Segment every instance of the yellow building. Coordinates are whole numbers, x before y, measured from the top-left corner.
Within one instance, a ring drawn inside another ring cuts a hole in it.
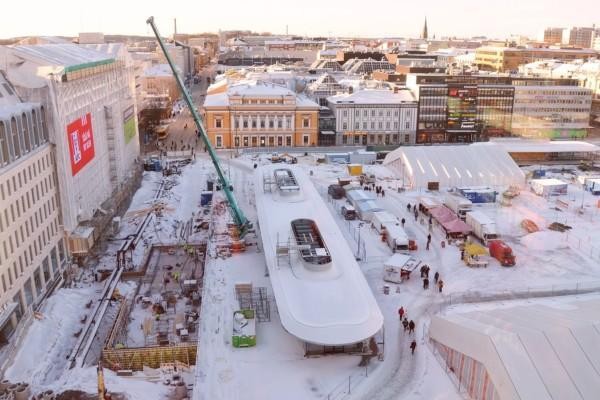
[[[542,48],[513,48],[489,46],[477,48],[475,56],[475,62],[479,69],[488,71],[505,72],[516,71],[520,65],[522,65],[541,60],[558,60],[566,62],[578,59],[586,59],[599,55],[596,51],[589,49],[566,48],[562,49]]]
[[[274,147],[305,147],[317,145],[319,105],[303,95],[299,95],[283,86],[256,80],[248,80],[229,83],[225,80],[212,86],[209,90],[203,107],[205,127],[211,143],[217,148]]]

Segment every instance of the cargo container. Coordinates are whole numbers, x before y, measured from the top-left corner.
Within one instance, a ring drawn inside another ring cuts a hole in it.
[[[399,226],[395,225],[389,225],[385,227],[386,233],[386,242],[393,252],[404,253],[408,253],[409,249],[409,240],[407,235],[403,228]]]
[[[457,214],[460,219],[464,221],[466,217],[467,212],[471,211],[473,203],[469,200],[457,194],[447,193],[444,199],[444,204],[452,211]]]
[[[480,211],[471,211],[466,214],[466,218],[465,222],[470,226],[474,235],[478,238],[485,244],[490,240],[498,239],[495,222],[486,215]]]
[[[530,181],[530,186],[533,192],[540,196],[544,197],[551,196],[563,195],[567,194],[568,184],[560,180],[556,179],[534,179]]]
[[[397,217],[387,211],[373,212],[372,223],[374,227],[377,232],[381,233],[383,229],[387,226],[392,225],[400,225],[400,222]]]
[[[502,266],[514,266],[516,262],[515,257],[510,246],[507,245],[504,241],[500,240],[491,240],[489,243],[489,247],[490,255],[496,259],[500,262]]]
[[[458,190],[465,198],[469,199],[472,203],[476,204],[485,203],[496,203],[496,197],[498,193],[494,189],[487,187],[466,187],[464,188],[459,188]]]

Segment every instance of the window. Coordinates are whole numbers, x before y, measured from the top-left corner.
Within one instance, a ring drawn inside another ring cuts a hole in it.
[[[248,121],[249,120],[245,119],[243,121],[243,128],[248,128]]]
[[[303,128],[310,128],[310,119],[306,117],[304,118],[303,119]]]
[[[260,128],[265,128],[265,121],[264,119],[260,119]]]
[[[235,129],[239,129],[239,121],[240,120],[236,119],[234,121],[234,127]]]
[[[235,136],[234,140],[235,146],[235,147],[239,147],[240,145],[240,140],[239,136]]]
[[[283,126],[283,121],[280,119],[278,119],[277,122],[277,127],[281,129]]]
[[[217,148],[221,148],[223,145],[222,137],[221,135],[217,135],[215,136],[216,142],[216,146]]]
[[[273,129],[274,127],[274,120],[272,119],[270,119],[268,125],[269,128]]]
[[[348,113],[347,114],[347,110],[344,110],[343,112],[343,116],[346,117],[347,117]]]
[[[375,129],[375,122],[371,122],[371,129]]]
[[[360,124],[359,122],[355,122],[355,128],[356,130],[360,129]]]
[[[222,119],[218,118],[220,119],[215,119],[215,128],[222,128]]]
[[[269,136],[268,139],[269,145],[270,147],[274,147],[275,145],[275,137],[273,136]]]
[[[309,135],[303,135],[303,144],[304,146],[308,146],[309,144]]]
[[[252,119],[252,128],[256,128],[257,127],[257,123],[255,119]]]
[[[11,120],[12,146],[13,144],[13,154],[15,158],[19,158],[21,154],[20,144],[19,141],[19,137],[16,118],[15,120],[14,116]]]
[[[291,119],[287,118],[289,119],[286,119],[286,127],[288,130],[291,129]]]
[[[347,123],[345,122],[343,122],[342,127],[343,130],[347,130]]]
[[[286,136],[286,146],[290,147],[291,145],[292,147],[292,137],[290,136]]]
[[[8,138],[4,122],[0,121],[0,165],[4,165],[8,163],[10,159],[9,156]]]
[[[21,120],[22,124],[22,129],[24,142],[24,146],[25,152],[27,152],[31,151],[30,129],[29,128],[28,119],[25,113],[23,113],[22,116]]]

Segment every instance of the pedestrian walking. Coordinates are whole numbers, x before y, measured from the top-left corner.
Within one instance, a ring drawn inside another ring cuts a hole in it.
[[[410,212],[411,210],[411,205],[409,202],[407,205],[407,211]]]
[[[426,290],[429,288],[429,280],[428,278],[424,278],[423,281],[423,289]]]
[[[436,286],[438,283],[438,281],[440,276],[438,271],[436,271],[434,275],[434,279]]]
[[[415,326],[415,324],[413,320],[410,320],[408,324],[409,332],[409,334],[414,332]]]
[[[424,277],[429,278],[430,267],[427,265],[425,265],[425,271],[424,269],[425,275],[426,276]]]
[[[461,253],[460,251],[461,256],[461,260],[464,260],[464,253],[465,253],[464,249],[461,249]]]
[[[443,280],[439,279],[439,281],[437,283],[439,291],[439,293],[442,293],[443,288],[444,284]]]
[[[425,265],[424,263],[420,268],[420,277],[422,278],[424,277]]]
[[[398,311],[399,316],[400,320],[401,322],[404,316],[405,312],[405,311],[403,307],[401,306]]]
[[[426,245],[426,249],[428,252],[430,245],[430,241],[427,241]]]
[[[402,218],[401,221],[402,226],[404,229],[404,227],[406,220],[405,222],[405,218]]]
[[[385,197],[385,192],[382,188],[381,193],[382,197]]]
[[[416,340],[413,340],[410,345],[411,353],[413,356],[417,345]]]
[[[407,318],[404,318],[402,322],[403,328],[405,333],[408,329],[409,322],[408,322]]]

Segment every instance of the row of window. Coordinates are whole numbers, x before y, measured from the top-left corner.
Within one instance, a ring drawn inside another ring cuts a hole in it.
[[[359,145],[376,144],[385,145],[400,144],[399,140],[403,138],[403,143],[407,144],[410,143],[410,135],[408,134],[403,135],[395,134],[370,134],[368,135],[342,135],[342,145],[350,144]]]
[[[283,146],[285,142],[285,146],[289,147],[293,146],[292,137],[291,135],[281,136],[282,135],[276,136],[271,135],[267,136],[259,136],[255,135],[251,136],[234,136],[234,147],[266,147]],[[216,135],[215,138],[217,148],[223,148],[223,137],[220,135]],[[302,135],[302,142],[304,146],[310,145],[310,135]]]
[[[527,98],[529,99],[515,99],[515,104],[591,104],[591,98],[586,100],[578,99],[540,99],[534,98],[536,99]]]
[[[567,95],[572,96],[583,96],[588,97],[592,94],[587,90],[574,90],[571,89],[567,90],[518,90],[518,96],[527,95],[555,96],[563,96]]]
[[[561,113],[569,113],[567,114],[576,113],[589,113],[590,110],[587,108],[566,108],[562,107],[550,108],[541,108],[515,107],[513,111],[514,114],[523,114],[546,113],[554,113],[552,114]]]
[[[49,153],[35,162],[28,166],[27,171],[23,169],[6,181],[6,183],[0,182],[0,196],[2,200],[11,196],[11,194],[15,192],[29,181],[35,178],[44,171],[46,171],[52,164],[53,160]]]
[[[283,129],[284,123],[287,130],[292,129],[292,121],[291,117],[267,116],[248,116],[250,117],[234,118],[234,128],[237,129]],[[217,116],[214,120],[214,128],[224,128],[224,123],[223,118]],[[311,128],[310,116],[306,116],[302,118],[302,128]]]
[[[385,116],[390,117],[392,116],[392,112],[394,117],[399,117],[399,109],[379,109],[371,108],[369,114],[369,110],[365,109],[356,109],[354,112],[355,117],[360,117],[361,115],[365,118],[369,116],[374,117],[378,116],[381,117]],[[342,117],[348,117],[349,113],[348,110],[342,110]],[[406,113],[407,118],[411,118],[412,112],[409,108]]]
[[[377,129],[382,131],[384,128],[384,122],[380,121],[376,123],[375,121],[371,121],[369,125],[367,122],[355,122],[354,127],[355,131],[361,129],[365,130],[369,129],[373,130]],[[386,121],[385,124],[385,130],[392,130],[392,125],[390,121]],[[400,127],[399,122],[395,121],[393,124],[393,129],[397,131]],[[403,129],[408,130],[410,129],[410,121],[406,121]],[[343,131],[348,129],[348,123],[343,121],[342,126]]]
[[[25,112],[18,116],[13,116],[8,120],[0,121],[0,167],[5,165],[18,159],[44,143],[48,142],[48,131],[44,107],[40,107],[39,111],[34,108],[29,112]]]

